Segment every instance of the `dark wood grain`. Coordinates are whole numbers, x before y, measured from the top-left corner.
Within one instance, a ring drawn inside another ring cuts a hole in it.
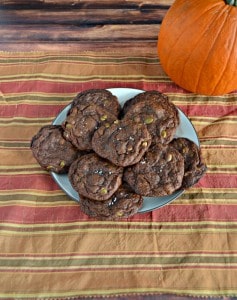
[[[156,47],[158,34],[161,23],[169,7],[175,0],[152,0],[148,1],[130,0],[120,0],[116,1],[104,0],[100,1],[90,0],[37,0],[33,1],[25,0],[2,0],[0,3],[0,50],[5,50],[14,51],[15,47],[17,51],[21,50],[24,51],[60,49],[65,51],[70,50],[86,50],[101,49],[99,50],[113,49],[122,45],[123,49],[138,49],[145,51],[150,51],[152,47]]]
[[[131,42],[135,40],[147,41],[151,41],[157,39],[159,25],[155,25],[130,25],[129,27],[126,25],[101,25],[90,27],[81,27],[66,25],[68,26],[58,25],[34,25],[30,26],[20,25],[4,25],[0,27],[0,31],[1,41],[27,41],[64,41],[68,42],[73,41],[109,41],[121,40],[123,41],[127,40]]]
[[[163,6],[168,7],[173,4],[174,0],[148,0],[144,1],[140,0],[115,0],[117,1],[105,0],[98,1],[94,0],[32,0],[2,0],[0,3],[0,8],[42,8],[47,7],[45,8],[51,7],[55,8],[56,7],[70,7],[77,8],[75,7],[84,8],[100,8],[104,9],[109,8],[151,8]]]
[[[77,9],[66,9],[62,10],[56,9],[27,9],[15,10],[7,9],[3,11],[0,20],[0,24],[61,24],[84,25],[93,25],[116,24],[160,24],[166,12],[166,9],[147,9],[143,10],[137,9]]]

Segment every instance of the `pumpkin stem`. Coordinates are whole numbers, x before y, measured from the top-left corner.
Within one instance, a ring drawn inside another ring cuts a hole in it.
[[[237,8],[237,0],[226,0],[226,3],[229,5],[236,6]]]

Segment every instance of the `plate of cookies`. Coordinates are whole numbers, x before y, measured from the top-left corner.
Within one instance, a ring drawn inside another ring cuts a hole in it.
[[[35,158],[44,169],[50,172],[58,185],[69,197],[79,202],[82,212],[90,217],[101,220],[115,220],[132,216],[137,213],[142,213],[152,211],[161,207],[180,197],[183,192],[198,182],[205,173],[207,168],[202,159],[199,140],[196,132],[191,122],[185,114],[171,102],[167,95],[154,90],[149,91],[127,88],[112,88],[110,89],[92,89],[80,92],[57,116],[52,124],[42,127],[36,135],[32,138],[31,149]]]

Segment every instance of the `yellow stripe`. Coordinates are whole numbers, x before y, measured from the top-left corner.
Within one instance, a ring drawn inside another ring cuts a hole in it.
[[[170,254],[157,253],[145,254],[142,253],[130,254],[125,253],[121,254],[109,254],[103,255],[99,254],[93,255],[90,254],[86,255],[72,255],[74,256],[68,255],[60,255],[60,253],[52,254],[53,253],[44,253],[44,256],[39,255],[35,256],[35,253],[27,253],[27,257],[22,253],[15,253],[14,251],[14,257],[12,257],[6,256],[5,252],[3,257],[8,259],[6,260],[17,260],[15,259],[31,261],[29,260],[60,260],[76,259],[93,258],[113,258],[116,256],[117,258],[121,258],[148,257],[169,258],[169,257],[173,258],[175,253],[175,257],[211,257],[237,257],[237,253],[222,253],[224,252],[216,253],[208,253],[208,251],[205,251],[205,253],[197,252],[199,253],[186,253],[188,252],[179,253],[173,252],[170,251]],[[210,265],[216,265],[216,263],[207,263]],[[230,265],[237,265],[237,263],[233,263]],[[219,263],[220,265],[225,264],[223,263]],[[191,263],[185,263],[188,264],[193,264]],[[167,265],[171,265],[169,264],[164,264]],[[31,255],[33,256],[28,256]]]
[[[0,170],[6,170],[6,168],[9,169],[13,169],[15,170],[27,168],[27,169],[40,168],[39,164],[31,164],[29,165],[19,165],[21,166],[13,165],[15,166],[4,165],[0,166]],[[19,149],[12,149],[11,152],[15,151],[19,152],[21,150]],[[23,148],[25,149],[21,149],[25,151],[27,149]]]
[[[217,225],[215,224],[225,227],[223,226],[230,225],[237,225],[237,221],[232,221],[228,222],[224,221],[207,221],[179,222],[144,222],[140,221],[138,222],[134,221],[133,223],[124,221],[122,222],[118,222],[118,226],[123,225],[124,227],[131,226],[129,227],[136,226],[145,226],[149,227],[148,230],[150,230],[149,228],[153,226],[161,225],[172,226],[181,226],[186,225],[184,226],[205,225]],[[31,224],[3,223],[2,221],[1,225],[4,226],[16,228],[30,228],[34,227],[35,228],[39,227],[46,228],[62,227],[63,226],[64,228],[74,226],[89,226],[88,222],[82,222],[75,222],[59,223],[53,224],[49,223],[35,224]],[[93,225],[110,225],[114,226],[117,222],[103,221],[93,221]],[[116,231],[116,230],[120,231],[122,229],[111,228],[111,229]],[[126,230],[130,231],[130,229],[125,228],[125,231]],[[104,228],[103,230],[108,230],[108,228]],[[136,229],[131,229],[131,230],[135,230],[136,232]],[[94,231],[93,227],[91,230]],[[139,228],[138,231],[140,232]]]
[[[231,193],[236,192],[237,194],[237,192],[236,188],[217,188],[219,187],[211,188],[205,187],[205,188],[203,187],[199,188],[191,187],[193,188],[185,191],[186,194],[201,193],[218,193],[216,194],[223,193]]]
[[[77,201],[72,199],[68,196],[66,194],[62,194],[58,196],[59,198],[58,200],[52,199],[54,200],[48,201],[42,200],[42,202],[39,202],[39,200],[26,200],[20,199],[14,200],[0,201],[0,206],[17,206],[38,207],[42,208],[47,207],[53,207],[60,206],[69,207],[78,205]],[[223,195],[223,198],[215,199],[216,198],[206,199],[200,198],[182,200],[184,199],[180,199],[175,200],[172,204],[173,206],[182,205],[193,205],[193,203],[200,205],[202,204],[219,205],[219,204],[230,205],[237,203],[237,199],[226,199]],[[59,200],[61,196],[64,200]],[[68,197],[68,200],[65,200],[65,196],[66,197]]]
[[[34,171],[14,171],[4,172],[0,172],[0,174],[1,176],[6,175],[35,175],[46,174],[44,170],[38,170]]]
[[[201,125],[208,124],[214,126],[218,124],[237,124],[237,120],[230,120],[224,119],[226,120],[219,119],[221,120],[216,120],[216,121],[212,123],[211,121],[207,120],[208,121],[202,120],[203,121],[193,120],[192,118],[192,117],[190,118],[193,124],[196,125]]]
[[[41,73],[34,73],[34,78],[32,78],[32,74],[25,74],[24,73],[15,75],[0,76],[1,82],[9,82],[26,81],[30,81],[39,80],[43,81],[62,82],[78,82],[78,80],[82,80],[87,81],[94,80],[95,78],[99,78],[114,81],[115,77],[117,79],[124,79],[129,80],[129,78],[135,79],[145,78],[154,79],[152,80],[157,79],[156,80],[161,78],[164,79],[165,75],[131,75],[133,74],[125,75],[120,75],[116,74],[106,75],[98,74],[86,76],[81,76],[77,75],[75,76],[66,74],[64,75],[59,74]],[[168,78],[168,77],[164,80],[170,82],[172,81]],[[14,79],[10,80],[8,80],[12,78]]]
[[[209,164],[208,163],[208,167],[213,168],[217,167],[220,168],[231,168],[229,169],[234,168],[236,168],[237,166],[237,165],[223,164],[225,165],[221,164],[223,165]]]
[[[161,264],[145,264],[141,263],[121,265],[117,264],[116,265],[106,264],[100,265],[92,264],[89,266],[94,268],[92,269],[102,269],[100,268],[108,269],[112,269],[116,268],[117,269],[138,268],[163,268],[167,267],[174,268],[178,268],[184,266],[196,267],[197,263],[183,263],[177,262],[177,264],[167,264],[169,263]],[[34,271],[43,270],[54,270],[56,269],[61,270],[65,270],[65,272],[67,272],[71,270],[80,269],[85,269],[85,267],[89,268],[88,267],[87,265],[80,265],[72,266],[68,265],[68,266],[46,267],[36,267],[32,266],[28,267],[22,266],[17,266],[17,269],[22,270],[30,270]],[[210,266],[219,267],[226,267],[228,270],[228,266],[224,263],[198,263],[198,266],[201,268],[212,267]],[[16,267],[15,266],[11,267],[7,266],[5,267],[0,267],[0,271],[3,270],[9,270],[16,269]],[[237,267],[237,263],[231,263],[232,268],[233,267]]]
[[[51,120],[51,117],[46,117],[42,118],[36,117],[38,118],[22,117],[15,117],[11,118],[13,117],[7,118],[8,117],[4,118],[0,118],[0,121],[4,122],[7,121],[11,121],[13,120],[18,122],[19,121],[23,121],[27,120],[28,121],[32,121]]]
[[[237,170],[208,170],[208,173],[211,174],[237,174]]]
[[[40,208],[55,207],[59,206],[68,207],[77,206],[78,202],[77,201],[72,199],[68,196],[66,194],[62,194],[58,196],[59,198],[58,200],[44,201],[40,202],[37,200],[24,200],[20,199],[14,200],[0,201],[0,205],[1,207],[6,206],[16,206],[23,207],[23,206]],[[195,202],[196,205],[206,204],[215,205],[225,204],[223,205],[232,205],[237,203],[237,199],[226,199],[225,199],[224,195],[223,198],[215,199],[216,198],[207,199],[199,198],[183,200],[177,200],[172,203],[173,206],[184,205],[188,205],[192,206]],[[64,197],[62,198],[68,197],[68,200],[60,200],[60,197]]]
[[[194,228],[180,230],[180,228],[176,229],[175,228],[169,229],[170,228],[164,229],[129,229],[124,229],[118,228],[120,229],[109,228],[111,229],[105,228],[99,228],[101,229],[93,228],[94,229],[88,228],[84,228],[86,229],[77,229],[53,231],[51,230],[33,232],[35,231],[21,232],[16,231],[15,230],[14,235],[21,236],[29,236],[29,233],[34,236],[41,235],[50,235],[69,234],[86,233],[84,232],[91,233],[101,233],[105,232],[108,233],[108,229],[110,233],[113,232],[122,233],[120,232],[132,234],[139,233],[143,233],[145,234],[154,233],[165,233],[169,234],[169,233],[173,234],[175,231],[175,234],[181,235],[193,233],[215,233],[213,234],[222,233],[236,233],[237,231],[237,227],[236,229],[216,228],[204,228],[192,229]],[[12,236],[13,232],[14,231],[6,230],[1,230],[0,236]],[[34,228],[33,225],[32,228]]]
[[[131,296],[135,295],[138,296],[138,293],[151,293],[155,294],[164,293],[183,295],[192,295],[199,296],[197,295],[208,296],[236,296],[237,292],[237,289],[235,290],[228,289],[228,290],[223,289],[219,290],[203,290],[199,289],[195,290],[190,290],[186,289],[184,290],[180,290],[169,288],[166,289],[158,287],[152,288],[140,288],[134,287],[136,288],[131,288],[127,289],[123,288],[119,289],[94,290],[96,289],[83,291],[79,290],[67,292],[52,292],[48,291],[45,293],[22,293],[24,294],[18,293],[8,293],[0,294],[0,297],[4,298],[9,297],[14,298],[12,299],[19,298],[23,298],[38,297],[36,298],[45,297],[47,298],[52,297],[84,296],[87,295],[99,295],[103,296],[108,295],[121,295],[126,294],[126,298],[129,294]],[[15,274],[14,270],[12,274]],[[128,272],[130,271],[125,271]]]
[[[42,119],[38,119],[38,122],[23,123],[19,122],[12,122],[8,124],[0,124],[0,127],[13,127],[11,126],[15,125],[19,126],[20,124],[20,127],[26,127],[35,126],[39,127],[43,125],[41,124],[49,124],[56,118],[54,117],[50,117],[52,118],[45,119],[45,118],[41,120]]]
[[[16,195],[24,193],[22,194],[36,195],[49,196],[50,194],[55,195],[61,195],[64,193],[60,190],[61,191],[49,191],[45,192],[45,190],[37,190],[33,189],[29,190],[22,189],[21,189],[14,190],[0,190],[0,195]],[[185,191],[185,194],[195,194],[199,193],[204,194],[208,194],[231,193],[237,193],[237,192],[236,188],[202,188],[198,188],[192,187],[194,188]]]
[[[33,190],[35,189],[28,190],[22,189],[18,189],[16,190],[4,190],[0,191],[0,195],[16,195],[23,194],[37,196],[37,195],[44,196],[51,196],[49,195],[58,196],[56,195],[61,196],[63,193],[63,191],[49,191],[45,192],[45,190]]]
[[[171,203],[176,206],[179,205],[188,205],[193,206],[194,202],[197,205],[207,204],[212,205],[219,205],[221,204],[226,205],[230,205],[237,204],[237,199],[225,199],[223,195],[223,198],[215,199],[216,198],[207,199],[199,198],[195,197],[195,199],[191,198],[191,199],[184,200],[180,199],[175,200],[175,201]],[[206,195],[202,196],[205,197],[205,196]]]
[[[45,202],[44,200],[43,204],[42,204],[38,202],[32,201],[16,200],[0,201],[0,206],[3,207],[14,206],[23,207],[28,206],[26,207],[37,208],[58,207],[67,207],[78,206],[78,202],[75,201],[69,198],[68,197],[68,201],[53,200],[50,202]]]

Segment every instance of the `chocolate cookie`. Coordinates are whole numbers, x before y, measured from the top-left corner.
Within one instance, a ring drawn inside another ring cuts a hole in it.
[[[142,206],[143,202],[143,197],[133,192],[127,185],[119,186],[119,189],[107,200],[103,201],[99,201],[93,200],[80,196],[80,206],[82,211],[87,215],[95,218],[101,220],[115,220],[123,218],[127,218],[137,213]]]
[[[158,91],[153,90],[151,91],[145,91],[141,93],[126,101],[123,106],[121,113],[123,115],[125,115],[128,110],[129,110],[131,106],[141,101],[150,101],[150,99],[156,100],[158,102],[169,102],[168,96]]]
[[[81,195],[90,199],[98,200],[100,201],[109,199],[117,189],[118,189],[122,182],[123,168],[114,165],[93,153],[83,156],[74,162],[70,167],[68,176],[71,183],[75,190]]]
[[[72,143],[76,147],[80,150],[91,150],[92,146],[91,141],[92,141],[92,137],[96,129],[103,124],[107,124],[112,122],[116,120],[116,117],[108,111],[101,107],[93,104],[89,105],[83,106],[78,105],[71,108],[66,118],[66,119],[62,125],[64,129],[64,137]]]
[[[70,142],[65,140],[63,136],[63,128],[59,125],[48,125],[41,128],[37,134],[32,138],[31,145],[31,149],[35,158],[38,162],[44,169],[58,173],[66,173],[69,167],[74,160],[79,156],[79,152],[77,150]]]
[[[181,154],[175,149],[169,145],[156,144],[158,145],[151,146],[140,162],[132,166],[127,168],[124,173],[124,180],[133,188],[135,192],[144,196],[151,196],[158,197],[167,195],[171,194],[175,191],[180,188],[182,183],[184,172],[184,160]]]
[[[121,121],[117,120],[111,124],[101,126],[94,134],[92,141],[92,147],[95,152],[102,157],[106,158],[116,165],[121,166],[126,166],[134,164],[138,162],[150,146],[151,142],[151,137],[145,124],[139,124],[129,120],[123,120]]]
[[[182,188],[188,188],[192,186],[197,183],[207,170],[207,166],[203,163],[201,156],[201,153],[199,147],[193,142],[185,138],[175,138],[171,143],[171,144],[184,158],[184,175],[182,184]]]
[[[179,124],[179,118],[178,111],[174,105],[170,102],[166,96],[158,92],[154,91],[150,91],[139,94],[125,103],[123,110],[124,119],[131,119],[138,123],[142,123],[146,124],[149,131],[152,137],[152,144],[161,143],[166,144],[170,142],[173,138],[177,128]]]
[[[116,96],[113,95],[110,91],[103,89],[90,89],[80,93],[73,99],[72,103],[72,107],[76,106],[87,105],[95,104],[95,105],[99,106],[113,114],[117,117],[120,111],[120,105]]]

